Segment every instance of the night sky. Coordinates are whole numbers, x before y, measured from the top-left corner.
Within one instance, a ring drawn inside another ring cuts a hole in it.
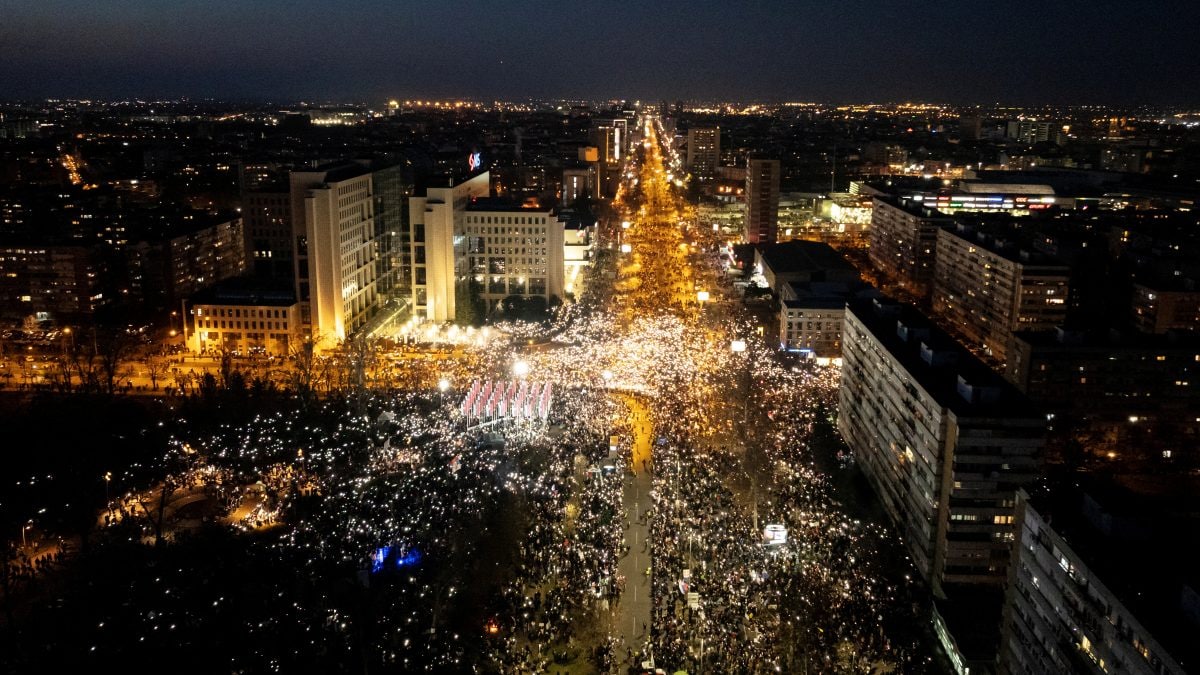
[[[1192,1],[958,0],[794,0],[790,2],[637,0],[483,1],[344,0],[0,0],[0,97],[210,97],[235,99],[379,101],[391,97],[460,97],[516,99],[538,97],[883,101],[918,100],[958,103],[1200,103],[1200,3]]]

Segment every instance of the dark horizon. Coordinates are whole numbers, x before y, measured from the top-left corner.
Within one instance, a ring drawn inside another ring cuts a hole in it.
[[[1200,103],[1200,94],[1187,84],[1200,78],[1200,48],[1188,32],[1200,17],[1199,7],[1161,2],[1131,10],[1112,2],[1037,3],[1026,0],[980,5],[942,0],[928,0],[919,7],[867,2],[747,3],[736,8],[705,0],[645,5],[624,0],[600,7],[530,0],[510,2],[500,10],[484,2],[412,6],[365,0],[332,10],[314,1],[243,3],[224,0],[182,8],[167,0],[134,0],[112,9],[77,0],[51,0],[10,9],[0,33],[0,77],[6,99],[199,99],[272,101],[333,100],[383,101],[390,98],[699,100],[859,102],[925,101],[959,105],[1063,105],[1176,106]]]

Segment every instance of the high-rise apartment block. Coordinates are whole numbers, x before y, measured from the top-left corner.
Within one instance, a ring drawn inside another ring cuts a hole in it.
[[[703,179],[715,178],[720,162],[720,128],[695,127],[688,130],[686,165],[688,169],[693,175]]]
[[[1014,331],[1033,330],[1052,330],[1063,323],[1067,316],[1070,269],[1042,254],[1017,247],[1000,236],[979,233],[960,223],[956,228],[942,228],[937,231],[933,302],[934,311],[945,318],[970,346],[980,349],[1002,363],[1006,359]]]
[[[751,244],[774,243],[778,240],[778,214],[780,194],[780,160],[749,158],[747,164],[745,197],[746,201],[746,216],[745,220],[746,240]]]
[[[291,216],[291,195],[285,185],[273,190],[244,192],[242,196],[242,213],[244,225],[245,245],[248,267],[253,275],[260,278],[290,279],[294,273],[293,253],[295,242],[293,234]]]
[[[1200,291],[1191,279],[1173,279],[1167,282],[1157,281],[1146,281],[1135,283],[1133,288],[1132,311],[1134,325],[1138,330],[1148,333],[1165,333],[1169,331],[1200,331]]]
[[[628,121],[624,119],[595,120],[589,134],[589,144],[597,149],[597,178],[599,186],[599,196],[610,198],[614,196],[620,179],[621,168],[626,158],[629,144]]]
[[[1006,124],[1006,137],[1011,140],[1030,145],[1046,142],[1061,143],[1061,127],[1052,122],[1024,120],[1009,120]]]
[[[952,219],[915,201],[888,197],[875,197],[869,236],[870,247],[869,256],[872,265],[883,275],[915,294],[925,295],[934,276],[938,230],[953,223]]]
[[[1128,548],[1128,542],[1108,539],[1092,526],[1089,515],[1104,519],[1109,529],[1134,529],[1128,519],[1109,511],[1089,495],[1082,495],[1077,509],[1047,508],[1043,514],[1023,489],[1017,497],[1017,543],[1006,595],[999,660],[1000,672],[1006,675],[1040,675],[1048,673],[1120,673],[1138,675],[1183,675],[1186,671],[1144,623],[1150,619],[1172,636],[1187,636],[1189,620],[1176,608],[1183,603],[1195,604],[1196,593],[1186,586],[1179,604],[1173,609],[1155,601],[1153,589],[1165,585],[1150,576],[1164,573],[1175,561],[1129,569],[1117,561],[1127,558],[1117,549]],[[1181,649],[1195,651],[1194,619],[1190,637],[1177,642]]]
[[[0,247],[0,316],[10,319],[22,319],[29,316],[44,318],[60,316],[72,319],[89,318],[98,310],[112,303],[114,299],[105,293],[104,283],[107,267],[100,250],[94,246],[53,245],[49,246],[7,245]]]
[[[127,246],[125,253],[129,295],[135,297],[146,307],[162,310],[172,308],[189,296],[222,281],[242,275],[246,268],[243,220],[238,217],[201,215],[188,213],[157,236],[144,238]]]
[[[561,203],[565,206],[572,206],[584,195],[594,198],[597,196],[597,183],[596,179],[597,171],[594,165],[582,162],[563,167],[562,182]]]
[[[838,426],[891,519],[896,523],[917,568],[939,596],[947,584],[1001,584],[1005,578],[1013,532],[1015,490],[1035,480],[1045,431],[1045,418],[1017,391],[912,308],[883,299],[848,302],[843,330]]]

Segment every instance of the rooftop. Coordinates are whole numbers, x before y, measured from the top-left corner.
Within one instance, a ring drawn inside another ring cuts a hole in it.
[[[903,211],[911,215],[921,218],[950,220],[950,216],[924,205],[920,202],[905,198],[886,196],[876,196],[875,199],[882,203],[886,204]]]
[[[815,271],[821,270],[855,272],[854,268],[832,247],[822,242],[796,240],[782,243],[758,246],[758,250],[764,262],[776,274],[784,274]]]
[[[554,210],[550,208],[542,208],[540,204],[525,202],[518,202],[503,198],[491,197],[487,198],[478,198],[471,201],[466,207],[466,211],[475,212],[512,212],[535,213],[546,213]]]
[[[1030,503],[1048,525],[1066,542],[1099,582],[1115,596],[1185,669],[1200,662],[1200,646],[1194,638],[1199,626],[1187,619],[1183,611],[1181,594],[1186,586],[1196,590],[1198,578],[1191,566],[1194,558],[1188,554],[1188,543],[1200,536],[1200,519],[1194,499],[1179,500],[1179,495],[1158,488],[1144,490],[1135,485],[1092,476],[1070,476],[1056,479],[1031,492]],[[1185,489],[1192,496],[1196,487],[1194,478]],[[1162,476],[1154,476],[1148,483],[1156,483]]]
[[[190,300],[190,304],[265,306],[284,307],[293,305],[297,302],[294,290],[289,283],[285,285],[248,278],[232,278],[193,295]]]
[[[885,297],[871,299],[858,299],[848,302],[848,309],[917,382],[942,406],[952,411],[959,417],[992,417],[1025,418],[1043,423],[1045,418],[1023,394],[973,355],[916,309]]]

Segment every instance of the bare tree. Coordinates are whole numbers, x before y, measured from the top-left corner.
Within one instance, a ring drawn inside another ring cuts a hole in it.
[[[165,375],[166,369],[166,364],[153,356],[145,358],[143,363],[146,368],[147,374],[151,381],[152,389],[157,391],[159,379]]]
[[[379,363],[380,351],[380,343],[378,339],[368,336],[360,335],[343,343],[342,363],[345,380],[355,399],[356,405],[360,413],[365,406],[367,390],[373,379]]]
[[[127,374],[128,367],[124,360],[132,352],[134,344],[132,337],[124,329],[111,329],[100,335],[96,335],[93,343],[93,347],[99,360],[100,370],[104,380],[105,391],[110,395],[115,394],[121,378]]]
[[[297,343],[293,343],[288,351],[291,364],[289,376],[290,387],[297,395],[306,400],[315,394],[323,375],[325,369],[324,360],[317,353],[319,344],[321,340],[319,336],[315,336]]]

